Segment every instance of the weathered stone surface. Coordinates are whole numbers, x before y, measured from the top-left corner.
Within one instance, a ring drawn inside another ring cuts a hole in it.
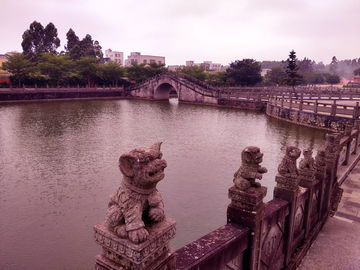
[[[149,147],[141,147],[133,150],[120,156],[119,163],[119,167],[123,175],[119,190],[110,196],[109,208],[107,212],[106,221],[99,224],[94,227],[95,233],[95,240],[103,249],[102,253],[96,257],[95,269],[134,269],[138,270],[143,269],[155,270],[168,269],[175,269],[175,257],[174,252],[169,245],[170,240],[175,237],[176,227],[176,222],[169,218],[165,217],[163,200],[156,188],[157,183],[164,178],[164,170],[167,165],[166,161],[162,159],[162,154],[160,150],[161,141]]]
[[[183,247],[176,251],[177,255],[177,269],[196,269],[207,270],[230,269],[228,267],[220,268],[225,264],[230,264],[233,268],[232,269],[242,269],[243,259],[243,252],[248,246],[250,234],[249,229],[234,223],[230,223],[210,233]]]
[[[269,116],[280,119],[284,121],[290,122],[296,124],[310,127],[320,129],[332,131],[341,132],[345,130],[346,125],[354,123],[355,119],[338,116],[322,115],[323,114],[302,111],[289,109],[290,108],[284,108],[268,103],[267,105],[266,112]]]
[[[308,186],[315,182],[315,175],[316,171],[314,158],[312,156],[313,151],[309,148],[307,148],[303,150],[303,153],[304,157],[301,161],[300,160],[298,174],[299,172],[299,184],[303,186]]]
[[[250,193],[246,192],[240,190],[234,186],[229,189],[228,197],[232,200],[230,205],[239,208],[251,211],[253,211],[260,207],[263,203],[263,198],[266,196],[267,192],[267,188],[265,187],[254,188],[254,193]]]
[[[320,149],[317,153],[314,164],[316,169],[316,173],[320,174],[324,174],[326,171],[326,164],[325,155],[325,151],[324,149]]]
[[[97,256],[96,261],[97,269],[162,269],[157,267],[162,261],[172,256],[173,257],[174,250],[169,247],[169,241],[175,237],[176,227],[176,222],[169,218],[165,218],[163,221],[149,228],[149,235],[147,241],[140,244],[134,244],[128,239],[121,239],[110,230],[105,222],[100,223],[94,227],[95,232],[94,237],[96,242],[103,247],[102,254]],[[171,263],[175,264],[175,261]],[[104,268],[99,268],[100,266]]]
[[[234,178],[233,180],[235,187],[242,191],[249,193],[255,193],[256,189],[257,188],[261,187],[261,184],[255,181],[257,179],[262,180],[262,174],[267,172],[266,168],[259,165],[263,160],[263,153],[260,152],[260,148],[253,146],[249,146],[244,149],[241,154],[242,163],[238,171],[234,174]]]
[[[325,154],[325,156],[326,160],[330,162],[333,161],[333,160],[340,150],[339,146],[340,138],[340,134],[334,133],[336,134],[326,134]]]
[[[161,143],[157,143],[149,147],[143,147],[135,149],[128,153],[121,155],[119,162],[120,169],[123,174],[123,179],[117,192],[111,195],[106,220],[109,227],[117,235],[122,238],[128,238],[134,243],[140,243],[145,241],[148,235],[148,231],[147,227],[151,226],[155,222],[161,222],[164,218],[164,206],[162,197],[156,188],[156,184],[165,177],[164,170],[167,165],[166,161],[162,159],[162,154],[160,150]]]
[[[294,146],[287,146],[286,148],[286,152],[282,161],[278,167],[278,171],[281,176],[289,178],[297,178],[298,176],[298,172],[296,164],[296,160],[300,157],[301,153],[300,149]]]

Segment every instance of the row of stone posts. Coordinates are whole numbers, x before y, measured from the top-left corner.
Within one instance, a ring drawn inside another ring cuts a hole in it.
[[[263,155],[258,147],[251,146],[244,149],[241,154],[242,163],[233,180],[234,184],[229,190],[230,203],[227,210],[227,223],[240,225],[250,232],[242,254],[236,254],[231,258],[213,249],[201,255],[209,261],[209,256],[218,256],[212,259],[223,266],[227,265],[227,269],[248,269],[252,270],[267,269],[295,269],[326,221],[330,212],[332,196],[336,190],[340,190],[337,181],[337,167],[341,134],[327,134],[326,145],[318,151],[314,160],[311,149],[303,149],[304,157],[297,167],[297,160],[301,155],[301,150],[293,146],[288,146],[275,178],[276,183],[273,200],[265,204],[263,200],[268,190],[257,181],[268,170],[260,165]],[[122,155],[119,160],[119,167],[123,175],[119,189],[110,196],[109,208],[105,221],[95,226],[95,241],[102,246],[102,253],[97,256],[95,268],[99,270],[110,269],[219,269],[206,263],[196,254],[191,254],[190,248],[183,248],[175,252],[168,244],[175,235],[177,223],[164,215],[164,207],[162,198],[155,185],[163,179],[166,162],[162,157],[160,150],[161,143],[157,143],[150,147],[140,147]],[[175,262],[182,261],[181,267]],[[229,264],[236,259],[237,263]]]

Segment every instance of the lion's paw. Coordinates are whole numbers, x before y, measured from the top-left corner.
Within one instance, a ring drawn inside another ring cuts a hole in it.
[[[129,240],[136,244],[142,243],[143,242],[147,240],[147,238],[149,235],[148,231],[144,228],[138,228],[140,229],[133,230],[128,232],[128,236]]]

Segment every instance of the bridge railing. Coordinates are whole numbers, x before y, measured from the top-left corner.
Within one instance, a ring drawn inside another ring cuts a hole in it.
[[[327,134],[325,146],[318,150],[315,160],[310,149],[304,150],[304,156],[296,170],[296,176],[278,173],[275,178],[274,198],[266,203],[262,202],[267,189],[263,187],[257,187],[251,192],[243,191],[233,186],[229,189],[229,197],[231,201],[227,209],[227,224],[175,251],[168,248],[166,243],[173,236],[174,230],[167,231],[166,227],[174,223],[168,220],[159,234],[159,239],[153,237],[149,243],[144,242],[137,246],[124,239],[118,242],[114,234],[98,225],[95,226],[95,241],[103,247],[103,253],[97,256],[96,269],[123,269],[119,266],[127,265],[134,269],[149,269],[149,260],[152,264],[150,269],[205,270],[245,269],[254,270],[292,270],[297,268],[329,217],[334,214],[342,194],[339,181],[342,177],[338,174],[339,168],[344,167],[346,162],[340,161],[341,152],[346,144],[347,155],[353,155],[357,152],[360,120],[354,128],[349,128],[344,137],[340,134]],[[290,147],[286,150],[290,152],[295,149]],[[289,156],[285,153],[284,160]]]
[[[281,182],[281,175],[276,177],[277,184],[274,191],[274,199],[264,204],[259,201],[253,204],[254,208],[250,209],[245,203],[240,204],[234,203],[235,198],[233,188],[229,188],[229,197],[233,200],[228,208],[227,225],[177,250],[177,264],[176,269],[256,269],[296,269],[312,243],[325,223],[336,207],[338,202],[335,198],[341,196],[341,192],[337,167],[346,166],[349,155],[355,155],[358,147],[359,127],[359,122],[355,128],[349,128],[344,137],[339,134],[327,135],[327,142],[323,149],[319,150],[315,160],[315,170],[312,174],[306,169],[299,168],[298,184],[291,185]],[[342,159],[342,151],[346,151],[347,158]]]
[[[24,84],[22,88],[17,87],[13,87],[11,86],[8,88],[0,88],[0,93],[16,93],[37,92],[64,92],[85,91],[90,91],[88,92],[97,91],[102,91],[100,90],[109,91],[123,91],[125,87],[121,86],[104,86],[106,85],[100,86],[96,86],[90,87],[86,85],[87,86],[78,86],[80,85],[69,87],[71,86],[63,87],[64,86],[60,87],[59,86],[55,87],[49,87],[47,84],[46,87],[38,87],[36,84],[32,87],[26,87]]]
[[[351,99],[345,99],[339,100],[340,97],[336,97],[332,95],[325,98],[323,96],[319,99],[315,99],[313,96],[305,95],[302,92],[299,97],[293,94],[284,94],[281,96],[271,95],[269,98],[269,104],[283,108],[286,108],[294,110],[304,111],[327,115],[332,116],[338,116],[351,118],[358,119],[360,114],[360,110],[359,103],[360,99],[355,98],[353,95]],[[349,103],[349,101],[353,101],[353,104]]]

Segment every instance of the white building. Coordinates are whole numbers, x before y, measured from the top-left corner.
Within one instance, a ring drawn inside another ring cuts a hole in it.
[[[186,66],[183,65],[169,65],[168,68],[168,70],[172,71],[176,71],[183,68],[184,67]]]
[[[113,51],[110,49],[106,50],[105,51],[105,61],[109,61],[110,60],[114,62],[120,63],[123,67],[123,52]]]
[[[202,63],[194,63],[194,61],[186,61],[186,66],[203,66],[205,69],[205,71],[215,73],[217,72],[226,70],[229,66],[224,66],[219,63],[212,63],[212,61],[205,61]]]
[[[165,64],[165,57],[159,56],[145,55],[141,55],[141,53],[139,52],[131,52],[131,53],[125,61],[125,66],[130,66],[133,62],[139,64],[157,63],[158,64]]]

